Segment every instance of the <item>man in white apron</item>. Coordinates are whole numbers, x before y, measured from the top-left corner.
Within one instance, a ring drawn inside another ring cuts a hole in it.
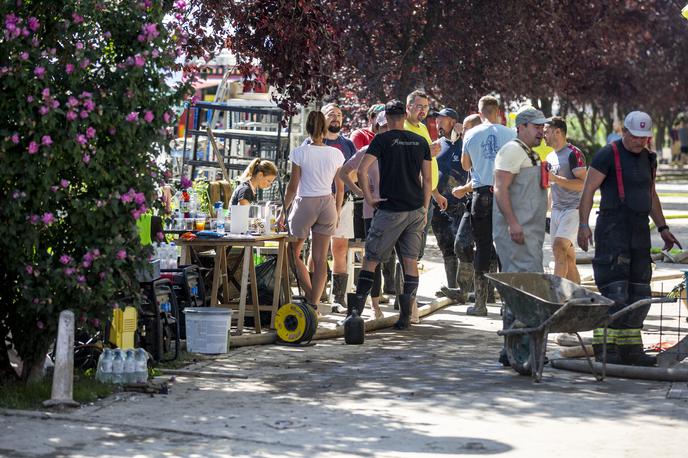
[[[498,151],[495,161],[494,197],[496,204],[493,208],[493,239],[503,272],[543,272],[543,244],[545,236],[545,224],[547,205],[547,182],[543,181],[541,161],[532,148],[540,144],[543,137],[544,125],[547,121],[543,113],[532,107],[524,107],[517,113],[516,120],[517,138],[507,143]],[[504,328],[508,328],[515,319],[506,306],[503,315]],[[502,363],[505,355],[499,356]]]

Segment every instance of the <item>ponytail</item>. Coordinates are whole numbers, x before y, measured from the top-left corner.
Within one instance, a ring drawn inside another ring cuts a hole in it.
[[[256,158],[251,161],[242,174],[239,178],[239,182],[246,182],[258,174],[256,173],[262,172],[264,176],[275,176],[278,174],[278,170],[274,163],[268,160],[263,160],[260,158]]]

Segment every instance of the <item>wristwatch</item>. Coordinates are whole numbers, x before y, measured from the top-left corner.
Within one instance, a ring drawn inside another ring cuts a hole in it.
[[[664,231],[665,230],[669,230],[669,226],[667,225],[663,225],[658,227],[657,226],[657,231],[660,233]]]

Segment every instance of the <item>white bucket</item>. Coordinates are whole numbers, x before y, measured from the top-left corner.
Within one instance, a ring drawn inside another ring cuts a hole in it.
[[[188,352],[207,354],[219,354],[228,352],[228,335],[231,322],[232,310],[220,307],[188,307],[183,310],[185,314],[186,342]]]
[[[239,205],[232,205],[230,208],[230,233],[237,234],[243,234],[248,231],[249,221],[249,212],[250,206],[246,205],[245,206]]]

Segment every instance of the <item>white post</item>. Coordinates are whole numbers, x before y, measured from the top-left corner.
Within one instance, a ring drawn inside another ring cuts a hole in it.
[[[74,355],[74,336],[75,322],[74,313],[69,310],[65,310],[60,313],[59,319],[57,340],[55,352],[55,363],[52,387],[51,399],[44,402],[43,405],[47,407],[78,407],[80,404],[73,400],[73,377]]]

